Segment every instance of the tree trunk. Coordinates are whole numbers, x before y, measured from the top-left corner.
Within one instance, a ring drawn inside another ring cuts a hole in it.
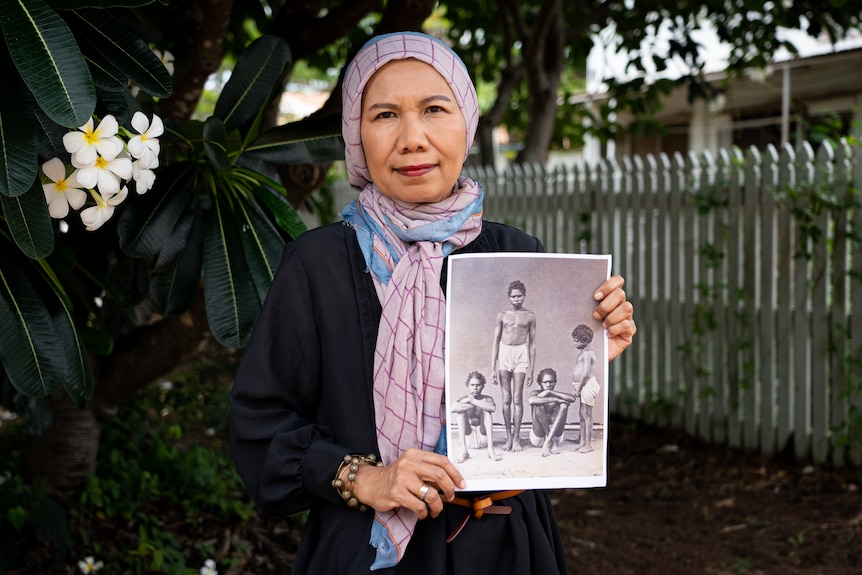
[[[484,166],[495,166],[495,144],[493,134],[494,124],[483,115],[479,119],[476,139],[478,143],[478,151],[479,165]]]
[[[534,162],[543,163],[547,161],[549,145],[552,137],[556,113],[558,92],[564,61],[565,34],[563,24],[562,0],[551,0],[543,2],[531,40],[525,50],[525,60],[528,85],[528,106],[530,122],[525,138],[524,145],[516,160],[521,163]]]
[[[52,423],[42,436],[31,436],[25,456],[25,475],[29,478],[43,478],[47,480],[51,494],[64,504],[69,503],[72,496],[76,493],[87,474],[95,470],[102,424],[96,417],[94,411],[88,406],[79,410],[65,392],[58,392],[51,396]]]
[[[207,78],[221,67],[223,54],[224,36],[229,23],[234,0],[198,0],[194,6],[191,29],[184,47],[176,56],[176,75],[173,92],[170,97],[160,100],[159,107],[162,115],[178,121],[190,118],[201,97]]]

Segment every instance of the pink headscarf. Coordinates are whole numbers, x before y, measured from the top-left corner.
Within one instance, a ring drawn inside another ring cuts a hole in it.
[[[468,154],[478,126],[479,112],[477,98],[473,83],[462,61],[451,49],[440,40],[424,34],[412,32],[404,32],[384,35],[373,38],[359,52],[349,66],[343,84],[342,132],[345,145],[346,165],[350,184],[361,191],[371,181],[360,136],[361,103],[365,85],[377,70],[390,61],[411,58],[430,64],[446,80],[453,92],[467,125],[466,148]]]
[[[481,232],[483,191],[476,182],[460,176],[450,197],[435,203],[404,203],[382,194],[371,181],[360,136],[362,91],[373,74],[389,61],[412,58],[428,63],[449,83],[467,124],[466,145],[468,152],[478,125],[478,109],[475,89],[461,60],[444,43],[427,35],[409,32],[379,36],[365,45],[348,67],[343,86],[342,130],[346,148],[346,165],[351,185],[361,191],[359,198],[346,207],[342,216],[354,229],[381,300],[382,312],[375,349],[373,381],[375,415],[379,453],[384,463],[391,463],[410,447],[433,450],[440,437],[445,372],[443,344],[445,333],[445,298],[439,283],[443,260],[451,251],[468,244]],[[377,513],[370,542],[378,551],[372,570],[397,565],[411,539],[418,516],[407,508]]]

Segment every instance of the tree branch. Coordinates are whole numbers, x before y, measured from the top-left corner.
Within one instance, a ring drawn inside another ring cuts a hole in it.
[[[184,47],[176,56],[178,72],[175,77],[173,94],[168,98],[162,99],[159,104],[162,115],[179,121],[190,118],[203,92],[203,88],[208,76],[218,70],[222,62],[224,35],[229,23],[234,0],[196,0],[192,10],[192,25]]]

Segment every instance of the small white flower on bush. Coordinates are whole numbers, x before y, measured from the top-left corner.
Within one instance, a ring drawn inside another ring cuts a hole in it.
[[[69,207],[76,210],[81,209],[87,201],[86,189],[95,201],[94,205],[83,210],[80,215],[87,230],[94,231],[103,225],[113,215],[114,209],[129,195],[125,184],[134,182],[136,194],[143,194],[153,187],[156,176],[154,170],[159,164],[160,143],[158,139],[164,132],[163,122],[156,114],[150,119],[140,111],[134,114],[131,122],[135,135],[120,126],[114,116],[107,114],[96,127],[93,117],[77,130],[71,131],[63,136],[64,147],[71,155],[71,163],[75,170],[66,177],[67,168],[57,157],[44,163],[42,167],[44,175],[43,188],[51,217],[61,220],[68,215]]]
[[[102,561],[95,562],[93,556],[88,556],[82,561],[78,561],[78,567],[81,573],[85,574],[89,573],[93,573],[99,570],[104,566]]]
[[[117,136],[119,126],[114,116],[107,115],[94,130],[94,122],[91,118],[76,131],[69,132],[63,136],[64,147],[79,164],[85,165],[94,164],[98,155],[113,160],[123,149],[123,143]]]
[[[132,163],[132,177],[135,183],[135,190],[137,194],[144,194],[154,185],[155,179],[155,172],[151,169],[140,168],[140,162],[137,161]]]
[[[134,115],[131,121],[132,127],[139,133],[129,140],[127,146],[132,157],[138,159],[138,164],[141,169],[153,169],[158,167],[158,158],[160,150],[159,138],[164,132],[164,127],[160,118],[154,115],[152,122],[142,112],[138,111]]]
[[[75,171],[66,177],[66,167],[59,158],[53,158],[41,166],[43,172],[50,182],[43,184],[43,188],[50,216],[59,219],[66,217],[70,206],[77,211],[86,203],[87,194],[77,180]]]
[[[118,193],[109,195],[103,195],[98,192],[91,190],[91,195],[96,201],[96,205],[85,209],[81,213],[81,219],[88,231],[94,231],[103,225],[113,214],[115,207],[121,203],[126,198],[128,191],[125,185]]]
[[[173,76],[174,72],[174,63],[175,59],[173,54],[170,51],[166,50],[162,52],[158,50],[153,50],[153,51],[163,64],[170,75]]]
[[[76,156],[72,155],[72,165],[78,169],[76,173],[78,182],[86,188],[97,188],[100,194],[107,197],[116,194],[120,189],[121,181],[130,179],[132,175],[132,161],[125,153],[122,153],[112,159],[105,156],[98,156],[92,164],[82,164],[78,162]]]
[[[205,562],[203,567],[201,567],[199,571],[200,575],[218,575],[218,571],[216,569],[216,565],[215,561],[211,559],[207,559]]]

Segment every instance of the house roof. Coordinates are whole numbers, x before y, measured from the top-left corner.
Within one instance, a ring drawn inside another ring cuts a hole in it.
[[[779,116],[781,112],[785,75],[788,74],[790,99],[793,109],[802,108],[814,114],[830,111],[845,111],[859,105],[859,99],[862,95],[862,46],[840,51],[777,61],[761,73],[753,73],[740,77],[728,77],[724,71],[705,74],[704,78],[724,92],[723,112],[738,116]],[[663,99],[663,109],[654,117],[667,124],[686,123],[691,115],[691,105],[688,101],[688,91],[681,81],[679,86]],[[581,102],[600,102],[609,98],[607,93],[589,95],[585,94],[578,97]]]

